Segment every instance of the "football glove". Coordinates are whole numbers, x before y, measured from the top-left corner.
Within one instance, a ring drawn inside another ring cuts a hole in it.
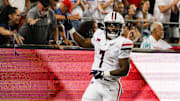
[[[90,74],[91,75],[93,75],[95,79],[102,79],[104,74],[104,71],[94,70],[92,70]]]

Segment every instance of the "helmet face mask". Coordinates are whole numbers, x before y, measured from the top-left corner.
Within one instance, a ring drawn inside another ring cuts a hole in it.
[[[105,28],[106,36],[107,37],[110,39],[114,39],[118,37],[118,35],[119,37],[121,33],[123,28],[124,21],[123,17],[118,13],[116,12],[112,12],[108,14],[107,14],[104,19]]]
[[[113,39],[118,38],[116,37],[120,36],[121,31],[123,24],[117,23],[112,23],[106,22],[105,25],[106,29],[104,30],[106,30],[106,34],[108,38]]]

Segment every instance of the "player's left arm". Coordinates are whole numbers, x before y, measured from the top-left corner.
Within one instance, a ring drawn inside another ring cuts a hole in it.
[[[125,58],[123,59],[119,59],[120,68],[112,71],[110,71],[110,75],[115,76],[121,76],[122,77],[123,76],[127,76],[128,72],[129,74],[130,62],[129,58]]]
[[[133,47],[133,45],[132,41],[128,40],[127,42],[123,43],[120,51],[119,60],[118,59],[120,68],[112,71],[111,70],[109,74],[113,76],[122,76],[120,77],[127,76],[128,75],[130,67],[130,61],[129,57]]]
[[[129,57],[133,47],[133,45],[132,41],[128,40],[127,40],[122,44],[119,57],[119,64],[120,68],[113,71],[110,71],[110,75],[115,76],[122,76],[120,77],[124,76],[127,76],[129,72],[130,66],[130,61]]]

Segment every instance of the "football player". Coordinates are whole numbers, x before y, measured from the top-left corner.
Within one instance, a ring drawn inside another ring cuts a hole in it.
[[[120,36],[122,32],[122,29],[124,24],[124,20],[122,16],[118,13],[116,12],[112,12],[108,14],[107,14],[104,19],[104,23],[105,25],[104,30],[100,29],[97,29],[92,38],[85,39],[75,31],[75,30],[70,23],[69,19],[65,21],[66,25],[65,24],[66,28],[70,31],[68,31],[73,40],[80,46],[86,48],[94,47],[95,52],[94,57],[94,62],[92,66],[91,75],[92,73],[93,77],[88,87],[83,95],[82,100],[83,101],[119,101],[121,93],[122,93],[122,86],[120,80],[120,78],[128,75],[129,69],[130,68],[129,63],[129,56],[132,49],[133,45],[132,41],[124,37]]]

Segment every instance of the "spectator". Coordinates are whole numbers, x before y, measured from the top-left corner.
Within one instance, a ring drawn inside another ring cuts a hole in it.
[[[76,20],[80,19],[80,18],[79,14],[71,15],[72,16],[67,16],[68,11],[70,13],[71,13],[72,3],[70,0],[65,0],[61,1],[59,8],[57,9],[57,13],[59,14],[56,14],[56,18],[58,21],[62,21],[63,24],[63,20],[67,18],[66,17],[71,20]]]
[[[169,33],[169,39],[170,37],[169,41],[172,43],[178,43],[178,42],[180,38],[179,27],[178,29],[179,25],[173,24],[169,24],[170,28],[169,26],[171,33]],[[178,23],[179,21],[179,13],[177,5],[176,5],[172,8],[174,11],[175,12],[171,12],[170,22],[174,22]]]
[[[128,25],[128,23],[124,26],[122,36],[124,36],[124,37],[129,39],[133,41],[134,42],[139,42],[143,39],[141,39],[141,34],[138,29],[134,26]]]
[[[97,30],[98,26],[96,22],[97,21],[91,20],[93,21],[85,21],[81,23],[77,31],[77,32],[85,38],[91,38],[94,32]]]
[[[19,29],[25,22],[26,15],[28,11],[29,11],[31,7],[31,3],[30,0],[4,0],[5,5],[10,5],[10,6],[18,8],[19,12],[20,10],[21,15],[20,24],[19,22],[18,31]]]
[[[129,4],[127,8],[128,13],[129,14],[125,15],[125,20],[136,20],[136,6],[133,4]],[[136,22],[127,21],[126,23],[129,23],[126,25],[131,26],[135,26],[136,28],[136,25],[137,27]]]
[[[25,38],[24,43],[29,44],[48,44],[49,42],[50,36],[52,35],[55,42],[57,42],[56,45],[57,47],[61,49],[64,47],[60,47],[60,45],[58,43],[58,34],[57,21],[54,12],[50,8],[50,4],[49,0],[40,0],[37,2],[37,6],[33,8],[29,11],[27,15],[25,24],[21,27],[20,34]]]
[[[157,20],[158,21],[164,23],[164,22],[168,22],[170,21],[171,11],[175,12],[174,11],[174,9],[171,9],[176,5],[179,0],[156,0],[154,10],[154,15]],[[165,36],[165,38],[168,42],[169,40],[169,34],[170,32],[169,25],[167,24],[162,25],[164,26]]]
[[[124,4],[121,2],[115,2],[113,6],[113,11],[119,12],[123,17],[124,15]]]
[[[97,6],[97,0],[84,0],[83,2],[85,5],[84,17],[89,17],[98,18],[99,16]]]
[[[98,0],[97,3],[98,1],[98,6],[99,14],[100,18],[104,18],[107,13],[108,15],[108,12],[112,12],[113,10],[113,3],[116,1],[114,0]]]
[[[57,10],[56,17],[57,21],[58,20],[61,37],[63,38],[65,44],[72,45],[70,46],[74,45],[69,41],[66,39],[69,39],[67,35],[64,34],[66,33],[63,25],[65,19],[75,20],[79,20],[80,18],[79,14],[75,14],[75,15],[68,16],[67,13],[71,13],[72,3],[70,0],[65,0],[61,1],[61,2]]]
[[[58,23],[58,28],[60,36],[59,37],[60,43],[64,45],[68,45],[72,46],[73,45],[72,42],[71,43],[68,39],[67,41],[65,29],[63,25],[63,20],[59,19],[57,19]],[[54,0],[51,0],[51,4],[54,4],[50,7],[54,10],[56,16],[59,16],[61,13],[60,9],[57,10],[56,5],[57,7],[58,1],[59,0],[52,1]],[[52,40],[52,37],[49,39]],[[63,14],[62,16],[64,17]],[[72,7],[72,4],[71,5]]]
[[[170,21],[171,9],[172,8],[176,5],[179,0],[156,0],[155,5],[154,11],[154,15],[157,20],[157,21],[162,22],[169,22]]]
[[[141,35],[141,34],[138,29],[136,23],[137,22],[126,21],[126,25],[124,26],[124,30],[123,35],[127,38],[128,38],[134,42],[141,41],[142,40]],[[136,15],[135,17],[136,13],[136,6],[133,4],[129,4],[127,8],[128,13],[125,17],[126,20],[136,20]]]
[[[163,26],[160,22],[156,22],[151,25],[151,29],[152,35],[146,39],[145,38],[141,44],[141,48],[145,48],[156,49],[167,49],[172,47],[165,41],[161,39],[164,37],[164,33]]]
[[[59,15],[56,15],[57,20],[62,20],[66,19],[66,15],[68,19],[72,20],[76,20],[80,19],[80,15],[78,14],[73,15],[69,16],[67,16],[67,13],[70,13],[71,15],[72,11],[72,2],[69,0],[65,0],[61,1],[61,2],[59,6],[58,10],[57,10]]]
[[[20,12],[17,8],[9,6],[6,6],[3,10],[2,8],[2,12],[0,14],[1,17],[0,22],[0,44],[8,44],[12,43],[13,40],[17,40],[15,41],[19,44],[23,44],[23,40],[24,38],[20,36],[17,32],[19,22],[20,18]],[[12,39],[13,38],[15,39]]]
[[[69,15],[73,15],[77,14],[81,17],[79,18],[83,17],[83,13],[85,10],[84,4],[80,1],[82,0],[71,0],[72,2],[72,14]],[[79,23],[80,25],[81,19],[78,19],[76,20],[72,20],[73,27],[77,30],[78,28]]]
[[[141,12],[140,10],[137,14],[137,19],[140,20],[144,21],[143,26],[144,30],[143,31],[143,37],[144,35],[147,36],[145,35],[149,36],[150,34],[150,29],[149,31],[151,23],[148,21],[155,21],[155,17],[154,19],[150,13],[148,13],[149,7],[150,9],[150,4],[149,0],[142,0],[140,5],[141,7]],[[137,23],[138,28],[142,30],[141,27],[142,29],[142,23],[140,22]]]

